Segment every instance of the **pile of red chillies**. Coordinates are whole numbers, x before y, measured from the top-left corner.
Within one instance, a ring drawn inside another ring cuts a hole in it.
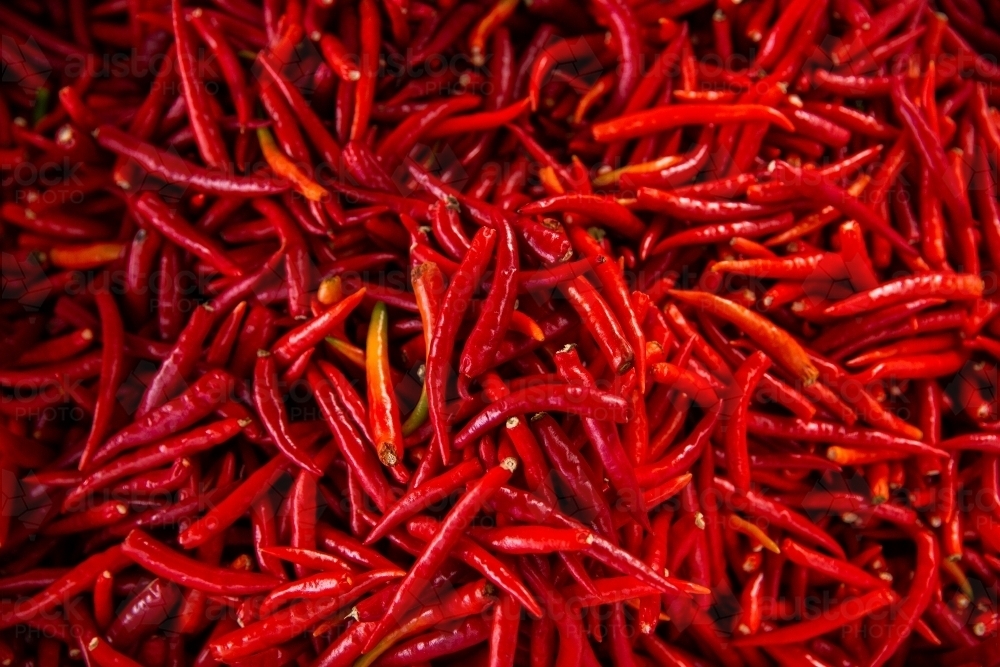
[[[1000,217],[996,183],[1000,154],[1000,0],[488,0],[19,0],[0,6],[0,230],[3,276],[0,323],[0,666],[232,665],[757,666],[999,665],[1000,419],[998,408]]]

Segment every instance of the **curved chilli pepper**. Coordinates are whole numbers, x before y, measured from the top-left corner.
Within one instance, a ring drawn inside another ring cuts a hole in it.
[[[861,290],[872,289],[878,285],[878,278],[875,273],[860,226],[851,220],[840,225],[839,236],[841,243],[840,253],[848,267],[849,276],[855,288]]]
[[[327,336],[332,335],[362,301],[367,290],[363,287],[357,291],[345,297],[318,316],[290,330],[277,340],[273,346],[271,352],[279,364],[287,365],[323,341]]]
[[[228,400],[234,380],[224,371],[213,368],[194,382],[179,396],[148,412],[142,417],[106,440],[92,457],[91,466],[100,465],[125,451],[168,437],[177,432],[190,427],[210,414],[220,402]]]
[[[586,633],[578,614],[569,607],[568,603],[560,592],[549,579],[549,569],[541,566],[545,563],[534,557],[527,556],[521,558],[520,567],[523,574],[533,588],[545,602],[546,608],[545,617],[551,620],[559,634],[559,648],[556,660],[559,665],[584,665],[584,655],[590,647],[587,641],[574,641],[578,638],[585,637]],[[551,655],[555,650],[554,644],[550,644],[543,649],[546,655]],[[590,650],[592,662],[597,664]]]
[[[398,569],[386,570],[372,570],[353,577],[353,586],[348,590],[331,597],[303,600],[259,620],[210,640],[208,645],[213,656],[222,661],[231,662],[293,639],[330,616],[335,612],[371,591],[398,577]]]
[[[342,558],[346,559],[370,569],[394,570],[398,569],[394,562],[379,553],[378,551],[365,546],[353,537],[325,524],[318,524],[318,538],[326,549],[333,552]]]
[[[130,453],[125,454],[88,474],[80,485],[70,491],[64,502],[69,505],[78,502],[90,492],[102,489],[120,480],[141,473],[184,457],[188,457],[216,446],[234,437],[249,423],[233,418],[202,426],[175,436],[166,438],[157,444],[149,445]]]
[[[163,492],[171,492],[176,490],[188,480],[194,472],[191,461],[186,458],[180,458],[171,467],[142,474],[114,487],[115,492],[120,493],[150,494],[158,491]]]
[[[182,219],[173,211],[153,192],[145,191],[131,202],[136,215],[149,226],[177,245],[195,255],[224,274],[230,276],[241,276],[242,271],[228,256],[224,250],[211,238]]]
[[[63,87],[58,92],[58,97],[61,105],[66,111],[75,124],[86,130],[93,130],[96,126],[100,124],[93,111],[87,105],[78,92],[73,87]]]
[[[608,422],[585,418],[583,422],[584,428],[600,457],[610,481],[619,493],[629,498],[633,515],[642,523],[647,523],[646,510],[641,501],[642,495],[630,460],[622,444],[616,427],[612,426]],[[574,348],[569,347],[561,350],[553,356],[559,375],[569,383],[592,387],[596,384],[594,378],[583,366]]]
[[[391,499],[391,490],[382,472],[382,468],[372,453],[371,448],[364,443],[351,424],[356,423],[355,419],[360,418],[364,421],[364,414],[356,415],[352,418],[345,411],[326,378],[313,365],[306,370],[306,379],[323,416],[334,436],[339,448],[353,474],[357,476],[358,482],[380,510],[385,511]]]
[[[546,214],[555,212],[572,213],[596,219],[615,231],[629,238],[637,238],[645,232],[645,224],[630,211],[612,198],[606,196],[583,194],[561,194],[534,202],[520,208],[519,213],[526,215]]]
[[[489,664],[498,667],[513,667],[515,661],[521,618],[521,607],[513,597],[506,593],[501,593],[499,600],[495,607],[491,626]]]
[[[115,604],[113,599],[114,593],[114,577],[110,572],[106,571],[100,574],[94,583],[92,592],[93,604],[93,612],[96,624],[102,628],[108,628],[114,619],[115,613]]]
[[[312,599],[326,597],[342,592],[353,584],[351,573],[339,572],[334,573],[324,572],[307,576],[297,580],[285,583],[273,589],[262,601],[260,607],[260,613],[264,616],[269,615],[288,601],[301,598],[306,599]],[[398,571],[396,576],[401,577],[406,573]]]
[[[410,665],[425,663],[457,653],[486,641],[490,636],[491,628],[481,616],[470,616],[453,629],[432,631],[409,640],[392,649],[381,657],[379,664],[385,667],[406,667]]]
[[[799,135],[810,138],[833,148],[844,148],[851,139],[851,133],[845,128],[823,117],[815,115],[801,108],[793,108],[788,114]]]
[[[592,541],[587,548],[587,554],[611,568],[633,577],[639,581],[658,588],[665,595],[676,598],[688,594],[701,595],[711,592],[706,587],[697,584],[662,575],[654,571],[639,558],[615,545],[598,535],[594,535]]]
[[[125,257],[127,246],[122,243],[94,243],[83,246],[61,246],[53,247],[49,252],[49,258],[53,266],[66,269],[82,270],[96,268]]]
[[[710,408],[685,440],[672,449],[669,453],[657,462],[646,464],[636,468],[637,480],[641,487],[648,488],[662,484],[688,471],[701,456],[719,420],[722,406],[720,401]]]
[[[360,140],[368,129],[371,112],[376,89],[376,78],[379,67],[379,55],[381,44],[381,15],[374,0],[361,0],[358,5],[360,27],[360,57],[359,68],[360,76],[356,84],[354,111],[349,135],[351,140]]]
[[[903,257],[911,261],[919,268],[924,268],[919,252],[912,246],[872,208],[844,189],[822,176],[818,177],[798,168],[787,166],[786,168],[792,173],[794,181],[800,189],[800,195],[812,199],[841,211],[846,217],[853,218],[859,224],[886,240]]]
[[[897,139],[899,130],[874,116],[841,104],[806,101],[803,105],[803,109],[816,115],[821,116],[855,133],[881,140]]]
[[[447,514],[434,538],[427,543],[394,595],[377,627],[366,643],[366,650],[371,650],[392,628],[400,617],[417,602],[417,597],[431,580],[433,575],[448,557],[450,550],[461,537],[468,524],[481,508],[512,475],[517,466],[516,459],[508,458],[499,465],[489,470],[474,484],[463,495]]]
[[[530,103],[528,99],[522,99],[503,108],[448,118],[436,123],[429,132],[423,135],[426,139],[439,139],[456,134],[488,131],[501,127],[515,121],[529,109]]]
[[[518,0],[497,0],[488,13],[484,16],[473,26],[469,40],[471,58],[474,65],[480,67],[485,64],[484,51],[487,39],[491,31],[504,24],[518,6]]]
[[[794,132],[794,125],[786,116],[774,108],[762,105],[748,104],[725,105],[711,104],[690,104],[675,106],[659,107],[595,124],[591,130],[596,141],[606,142],[631,139],[688,125],[763,122],[770,123],[789,132]]]
[[[204,304],[194,309],[189,320],[180,333],[172,350],[148,384],[139,405],[138,416],[144,416],[161,405],[180,392],[181,387],[186,378],[193,372],[205,340],[214,321],[214,311],[211,306]]]
[[[428,480],[418,487],[409,491],[395,502],[373,527],[363,542],[369,546],[383,537],[396,527],[432,505],[445,499],[464,484],[481,474],[483,466],[477,461],[464,461],[437,477]]]
[[[89,328],[83,328],[67,334],[55,337],[31,347],[18,356],[13,366],[18,367],[27,367],[62,361],[72,358],[89,348],[94,340],[94,331]]]
[[[846,345],[856,338],[858,330],[882,330],[901,321],[916,317],[922,310],[947,303],[942,299],[916,299],[854,318],[850,321],[834,325],[828,328],[821,334],[811,341],[811,346],[819,352],[826,353]]]
[[[469,246],[469,240],[466,236],[461,223],[461,217],[459,212],[461,207],[457,200],[450,199],[448,200],[440,200],[431,205],[430,209],[431,217],[431,225],[435,239],[438,243],[452,258],[461,259],[468,250]]]
[[[125,608],[121,610],[105,632],[108,641],[114,646],[121,648],[133,646],[141,640],[156,631],[157,627],[167,619],[171,610],[181,598],[181,589],[158,578],[153,580],[135,595]]]
[[[5,386],[25,388],[38,388],[50,385],[57,385],[67,381],[72,381],[91,378],[100,374],[102,362],[102,355],[98,350],[83,355],[70,361],[48,364],[43,367],[19,371],[15,370],[0,370],[0,385]]]
[[[729,516],[729,526],[734,529],[746,535],[758,543],[762,547],[773,553],[777,554],[781,554],[781,549],[767,534],[763,529],[756,524],[741,518],[734,513]]]
[[[643,501],[647,508],[653,508],[668,500],[685,489],[690,483],[693,478],[692,473],[686,473],[664,483],[643,491],[642,494]]]
[[[844,36],[843,40],[832,50],[830,57],[834,64],[839,65],[860,56],[867,50],[880,43],[914,11],[920,11],[922,4],[917,0],[905,0],[886,7],[870,18],[865,25],[856,26]]]
[[[630,184],[637,184],[631,177],[642,174],[658,174],[662,177],[666,177],[667,173],[687,161],[683,155],[670,155],[647,162],[624,166],[617,169],[606,171],[599,174],[592,181],[593,187],[601,187],[611,185],[619,181]],[[653,185],[656,183],[640,183],[644,185]],[[703,152],[707,154],[707,149]]]
[[[399,214],[404,214],[421,221],[427,220],[429,216],[429,206],[427,202],[411,197],[405,197],[388,193],[354,187],[345,181],[325,181],[326,186],[342,194],[354,201],[383,206]]]
[[[338,164],[341,153],[340,147],[330,134],[320,118],[315,111],[307,102],[298,88],[286,79],[279,66],[275,63],[272,55],[266,51],[259,51],[258,60],[262,65],[269,76],[270,81],[278,88],[314,144],[316,149],[328,165]],[[267,81],[259,82],[263,85],[267,85]]]
[[[715,386],[707,379],[691,371],[666,362],[653,365],[653,378],[656,382],[670,386],[687,395],[697,404],[703,407],[713,406],[720,402]]]
[[[363,400],[349,378],[336,366],[320,359],[316,364],[328,382],[328,386],[336,396],[341,406],[341,411],[346,411],[350,416],[352,425],[361,432],[365,439],[371,442],[371,437],[368,431],[368,421],[366,417],[366,410]]]
[[[929,125],[907,94],[901,77],[891,77],[890,92],[897,114],[910,132],[912,143],[921,155],[924,165],[936,176],[932,181],[932,186],[938,193],[956,224],[963,224],[972,219],[971,209],[967,198],[963,195],[964,190],[960,188],[955,172],[949,166],[938,135]]]
[[[441,299],[445,289],[442,273],[438,265],[433,262],[424,262],[413,268],[411,274],[411,283],[421,322],[424,341],[431,340],[439,312]],[[426,422],[429,416],[429,406],[428,389],[426,381],[421,388],[421,394],[417,404],[402,426],[404,435],[410,435]],[[426,351],[424,370],[426,371]]]
[[[542,554],[567,551],[582,551],[593,541],[593,532],[583,529],[563,529],[541,526],[508,526],[471,532],[472,538],[484,545],[504,553],[523,555],[524,554]]]
[[[840,254],[822,252],[779,258],[768,258],[720,261],[713,264],[710,270],[722,273],[739,273],[758,279],[775,279],[807,281],[814,276],[819,275],[835,280],[846,278],[849,270]]]
[[[754,62],[754,66],[763,70],[770,70],[777,63],[788,46],[796,28],[800,23],[810,3],[806,0],[795,0],[786,6],[771,26],[766,35],[761,35],[760,49]]]
[[[101,289],[95,296],[101,321],[102,355],[101,373],[99,381],[99,394],[95,406],[91,429],[86,440],[79,464],[79,470],[85,469],[99,444],[103,439],[110,425],[117,401],[116,396],[125,371],[124,366],[124,327],[119,310],[110,292]]]
[[[364,645],[371,632],[375,629],[376,623],[372,621],[361,621],[352,624],[333,641],[320,655],[315,663],[316,667],[335,667],[339,665],[348,665],[362,656]]]
[[[543,495],[548,494],[551,488],[544,480],[550,471],[544,455],[538,443],[528,427],[527,423],[522,414],[507,420],[505,427],[512,445],[519,456],[526,480],[531,487],[538,490]],[[498,375],[491,371],[483,376],[481,384],[485,398],[490,401],[496,401],[508,395],[510,390]]]
[[[257,129],[257,137],[263,155],[268,164],[277,176],[289,180],[304,197],[311,201],[320,201],[328,196],[328,192],[321,186],[300,170],[293,160],[283,153],[276,144],[269,130],[262,127]]]
[[[263,546],[260,551],[266,554],[294,564],[303,568],[328,572],[345,573],[352,572],[353,568],[338,557],[317,551],[298,547],[270,546]]]
[[[467,338],[459,363],[459,372],[468,377],[477,377],[492,366],[497,351],[509,327],[516,300],[519,265],[517,241],[511,225],[502,218],[495,221],[495,228],[498,236],[495,267],[489,293],[484,302],[481,313]]]
[[[621,176],[622,185],[641,187],[645,186],[659,188],[676,188],[677,194],[692,195],[711,195],[717,193],[727,195],[738,194],[738,187],[733,187],[722,181],[712,181],[700,184],[689,184],[707,164],[712,154],[710,138],[713,126],[706,126],[699,142],[692,150],[681,156],[682,159],[675,164],[662,166],[656,170],[657,161],[642,163],[635,169],[624,167]],[[747,183],[756,181],[756,175],[742,174],[741,179],[749,179]]]
[[[622,324],[626,337],[634,352],[636,373],[640,392],[645,392],[646,384],[646,341],[633,300],[620,266],[603,255],[600,248],[591,236],[582,229],[574,227],[569,233],[575,248],[593,261],[593,270],[602,287],[609,305]]]
[[[849,561],[835,559],[822,553],[816,552],[800,545],[793,540],[786,538],[781,542],[781,553],[787,557],[791,562],[803,567],[822,573],[832,578],[857,588],[862,591],[888,587],[889,583],[868,572]]]
[[[309,314],[309,294],[312,282],[311,262],[305,239],[293,219],[283,206],[271,200],[258,200],[253,203],[254,208],[263,215],[271,227],[276,231],[281,243],[278,253],[284,256],[286,273],[286,288],[289,314],[296,319],[305,319]]]
[[[270,590],[280,583],[278,579],[269,575],[215,567],[185,556],[171,549],[139,529],[134,529],[125,539],[122,545],[122,554],[133,560],[137,564],[162,578],[188,588],[221,595],[244,595],[265,592]]]
[[[316,475],[323,475],[323,470],[319,468],[309,455],[296,440],[283,404],[279,387],[275,361],[272,355],[264,350],[259,350],[254,369],[253,394],[254,404],[264,426],[280,451],[298,466]]]
[[[493,587],[480,580],[462,586],[436,603],[422,608],[385,637],[359,660],[354,663],[354,667],[366,667],[375,661],[401,639],[421,632],[432,627],[441,625],[450,621],[480,614],[495,602]]]
[[[641,560],[595,533],[587,551],[589,555],[615,570],[631,576],[642,582],[655,587],[664,594],[675,597],[683,593],[705,594],[708,590],[701,586],[664,576],[653,570]],[[522,521],[534,523],[543,523],[559,527],[574,528],[584,528],[583,524],[567,516],[540,498],[531,495],[524,491],[505,486],[499,491],[495,501],[498,510]]]
[[[395,466],[401,461],[403,454],[403,437],[399,409],[391,376],[389,358],[389,327],[387,309],[384,303],[379,301],[373,309],[367,338],[366,357],[366,367],[369,417],[373,439],[379,459],[386,466]]]
[[[129,558],[123,554],[122,545],[116,545],[104,551],[88,557],[58,577],[43,590],[17,606],[12,610],[4,610],[0,615],[0,627],[7,628],[19,623],[23,623],[53,610],[57,607],[66,603],[92,587],[97,578],[105,572],[109,572],[113,575],[119,572],[129,565]]]
[[[636,196],[637,207],[662,213],[681,219],[699,222],[727,222],[774,215],[777,211],[774,206],[743,202],[712,200],[687,196],[649,187],[639,187]]]
[[[940,549],[936,536],[928,530],[916,531],[913,536],[917,549],[912,582],[906,598],[900,606],[884,641],[880,642],[874,650],[869,664],[875,667],[885,664],[904,640],[908,637],[930,603],[938,583],[935,575],[941,561]]]
[[[630,100],[642,76],[641,68],[642,35],[631,5],[624,0],[598,0],[595,4],[606,20],[611,33],[617,43],[619,54],[619,62],[615,74],[615,91],[605,111],[608,114],[619,113]]]
[[[597,343],[606,359],[618,375],[626,373],[633,365],[635,354],[618,319],[612,312],[608,304],[585,277],[579,276],[560,287]]]
[[[495,585],[509,594],[535,618],[542,618],[543,611],[515,570],[470,538],[461,537],[452,549],[452,555],[478,571]],[[425,541],[430,541],[439,529],[439,523],[428,517],[420,517],[409,522],[407,528],[410,533]]]
[[[223,27],[215,16],[197,8],[190,13],[189,20],[201,39],[209,48],[219,64],[220,72],[227,85],[236,112],[240,133],[244,133],[252,119],[253,106],[244,77],[242,66],[226,35]]]
[[[655,245],[649,254],[657,255],[672,249],[693,245],[710,244],[737,238],[752,239],[784,231],[792,227],[795,221],[794,216],[790,213],[784,213],[773,217],[754,220],[722,223],[683,230],[669,236]]]
[[[446,390],[451,358],[459,326],[473,294],[479,283],[496,240],[496,231],[488,228],[481,228],[476,234],[457,272],[453,276],[445,293],[429,344],[426,367],[425,384],[427,388],[429,415],[443,462],[449,462],[451,447],[446,410]]]
[[[726,299],[704,292],[683,292],[672,290],[668,293],[677,300],[700,308],[735,325],[774,359],[783,365],[807,386],[812,385],[819,378],[819,371],[813,364],[805,350],[792,336],[758,314]]]
[[[906,452],[943,458],[947,456],[946,451],[919,441],[893,435],[880,431],[849,426],[816,420],[789,419],[750,411],[747,417],[748,432],[755,435],[816,442],[833,443],[869,448],[879,448],[896,452]]]
[[[755,491],[744,493],[737,492],[735,488],[729,481],[716,477],[714,481],[716,487],[724,494],[723,500],[732,502],[736,508],[767,519],[777,527],[781,528],[797,536],[801,539],[822,547],[840,558],[846,557],[839,543],[828,534],[805,517]]]
[[[586,387],[557,384],[544,384],[513,392],[490,405],[467,423],[454,439],[454,446],[460,450],[512,416],[519,414],[550,411],[551,410],[622,423],[627,420],[628,402],[618,396]]]
[[[831,317],[842,317],[866,313],[876,309],[886,308],[919,298],[938,298],[952,300],[971,300],[983,297],[984,281],[978,275],[933,272],[900,278],[883,284],[868,291],[853,295],[826,308],[824,314]]]
[[[121,156],[135,160],[146,171],[172,185],[187,186],[198,192],[222,196],[253,197],[280,194],[288,189],[288,185],[278,182],[274,179],[251,176],[242,177],[213,172],[183,159],[175,153],[165,151],[127,134],[112,125],[101,125],[94,133],[97,142],[100,146]],[[119,181],[118,185],[126,190],[131,190],[134,184]]]
[[[541,40],[526,51],[527,59],[523,61],[522,70],[519,74],[515,90],[524,91],[523,79],[527,78],[529,98],[532,112],[537,111],[541,100],[543,86],[547,83],[551,72],[556,79],[559,64],[563,62],[573,62],[576,56],[574,52],[580,46],[572,39],[553,38],[552,31],[545,35],[540,30],[536,37]],[[598,49],[591,38],[583,37],[584,43],[595,53]],[[591,64],[585,61],[582,65],[586,66]]]
[[[724,446],[726,454],[726,468],[735,488],[742,493],[750,490],[751,462],[747,444],[747,416],[750,400],[765,372],[770,368],[771,362],[762,352],[758,351],[749,356],[737,369],[734,374],[733,396],[726,399],[722,410],[727,419],[724,430]]]
[[[741,637],[734,640],[734,645],[738,647],[766,646],[795,643],[825,634],[863,618],[895,602],[898,598],[892,591],[882,588],[868,593],[858,598],[850,598],[827,610],[819,617],[788,626],[759,633],[755,635]]]
[[[182,0],[171,0],[171,18],[176,47],[176,62],[189,120],[199,153],[206,164],[211,167],[222,170],[229,164],[229,158],[216,119],[210,111],[209,94],[199,73],[198,59],[195,51],[194,40],[184,13]]]
[[[594,592],[585,591],[578,583],[561,589],[572,607],[584,608],[623,602],[639,597],[659,594],[658,589],[647,584],[637,581],[634,577],[628,576],[620,577],[605,577],[593,580]]]
[[[0,208],[0,217],[10,223],[38,233],[59,238],[83,241],[108,238],[110,230],[100,223],[87,219],[80,219],[49,211],[36,212],[10,202],[5,202]]]
[[[206,514],[179,533],[178,543],[186,549],[190,549],[202,546],[214,537],[221,534],[234,523],[263,495],[271,491],[278,479],[292,464],[282,455],[278,455],[252,473],[221,501],[214,504]]]
[[[473,95],[460,95],[433,102],[419,114],[409,116],[381,140],[377,153],[382,162],[391,170],[402,162],[424,135],[448,116],[475,108],[481,104],[481,97]]]
[[[593,470],[579,453],[575,451],[569,437],[554,419],[547,415],[539,414],[531,419],[532,432],[538,439],[557,473],[562,477],[572,494],[579,514],[589,518],[604,533],[610,535],[614,529],[609,504],[594,482],[595,476]],[[554,494],[549,491],[540,491],[541,496],[548,502],[556,502]],[[547,479],[541,487],[548,490],[551,483]]]
[[[332,34],[324,33],[317,44],[326,62],[334,73],[343,80],[349,82],[356,81],[361,78],[361,73],[357,66],[353,63],[351,57],[342,41]]]
[[[82,511],[70,514],[64,518],[51,522],[43,528],[42,533],[48,535],[67,535],[115,524],[124,519],[128,512],[128,506],[116,500],[112,500],[86,509]]]
[[[880,362],[855,377],[865,384],[888,378],[903,379],[927,379],[954,375],[960,371],[968,359],[968,355],[961,352],[948,351],[936,354],[905,356],[895,358]]]

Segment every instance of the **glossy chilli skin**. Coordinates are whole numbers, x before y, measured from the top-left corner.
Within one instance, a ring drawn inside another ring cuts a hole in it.
[[[542,667],[1000,665],[1000,294],[1000,110],[1000,0],[163,0],[13,0],[1,6],[0,91],[0,665],[164,667],[225,665]]]

